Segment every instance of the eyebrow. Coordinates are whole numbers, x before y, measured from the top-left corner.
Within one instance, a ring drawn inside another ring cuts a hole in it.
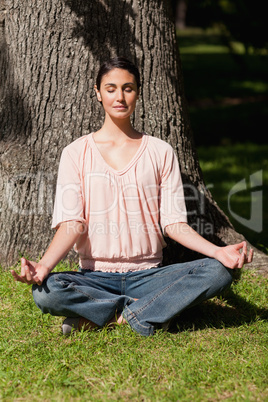
[[[133,82],[127,82],[129,83],[124,83],[123,86],[130,85],[135,85],[135,83]],[[107,86],[112,86],[116,87],[116,84],[112,83],[108,83],[104,85]]]

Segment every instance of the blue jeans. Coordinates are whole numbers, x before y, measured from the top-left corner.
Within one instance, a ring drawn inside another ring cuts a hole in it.
[[[206,258],[200,260],[144,270],[124,273],[109,273],[97,271],[82,270],[78,272],[51,273],[41,286],[33,285],[33,295],[36,305],[45,313],[69,317],[83,317],[102,327],[113,317],[122,313],[132,329],[144,336],[152,335],[157,328],[177,315],[184,310],[219,294],[232,283],[232,273],[216,260]]]

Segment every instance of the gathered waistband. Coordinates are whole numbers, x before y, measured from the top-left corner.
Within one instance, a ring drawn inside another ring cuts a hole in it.
[[[160,266],[162,261],[158,257],[153,259],[144,259],[140,261],[124,261],[120,260],[116,261],[117,260],[109,261],[95,260],[83,259],[85,260],[80,259],[79,263],[81,268],[86,270],[97,271],[116,273],[125,273],[131,271],[137,271],[146,270],[151,268],[155,268]]]

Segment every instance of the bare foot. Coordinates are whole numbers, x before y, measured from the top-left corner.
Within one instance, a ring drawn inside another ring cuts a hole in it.
[[[98,325],[82,317],[81,317],[79,321],[78,328],[79,330],[83,329],[84,330],[89,330],[98,327]],[[120,324],[118,325],[125,324],[127,323],[127,322],[123,317],[121,314],[118,316],[116,316],[107,322],[107,325]]]
[[[85,330],[89,330],[98,327],[98,325],[82,317],[81,317],[79,321],[78,327],[79,331],[83,328]],[[117,315],[107,322],[107,325],[120,324],[118,325],[124,324],[128,323],[127,322],[123,317],[121,313],[118,317]],[[132,298],[136,301],[140,299],[134,298]]]
[[[117,324],[121,325],[122,324],[126,324],[127,322],[123,317],[121,314],[118,316],[116,316],[109,321],[108,322],[107,324],[109,325],[113,324]]]

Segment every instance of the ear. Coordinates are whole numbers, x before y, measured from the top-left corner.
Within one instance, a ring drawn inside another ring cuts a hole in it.
[[[137,101],[139,99],[140,95],[140,87],[137,91]]]
[[[102,102],[100,91],[98,90],[96,85],[95,84],[94,89],[96,93],[97,98],[99,102]]]

